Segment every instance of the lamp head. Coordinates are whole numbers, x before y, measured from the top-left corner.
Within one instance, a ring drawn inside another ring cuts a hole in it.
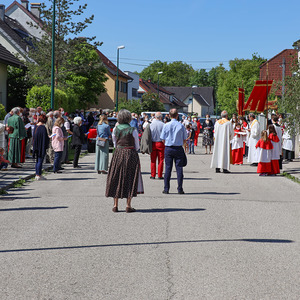
[[[163,72],[161,70],[159,73],[158,71],[158,75],[163,74]]]
[[[117,49],[124,49],[125,47],[123,44],[122,46],[118,46]]]

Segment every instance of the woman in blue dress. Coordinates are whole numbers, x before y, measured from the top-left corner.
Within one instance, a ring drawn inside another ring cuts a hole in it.
[[[111,135],[110,127],[108,123],[107,115],[100,115],[100,120],[97,127],[97,140],[101,140],[105,141],[104,147],[100,146],[97,146],[97,141],[95,146],[96,148],[96,153],[95,170],[98,171],[98,174],[107,174],[108,170],[109,154],[109,143],[108,139]]]

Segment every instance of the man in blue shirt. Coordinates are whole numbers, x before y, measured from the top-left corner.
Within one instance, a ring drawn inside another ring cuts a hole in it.
[[[134,113],[132,113],[132,119],[130,123],[130,126],[133,127],[135,127],[138,131],[139,127],[138,124],[137,115]]]
[[[182,146],[184,142],[187,138],[187,134],[184,126],[177,120],[178,116],[178,112],[177,109],[171,109],[170,112],[171,121],[165,124],[162,131],[160,138],[164,141],[165,145],[165,167],[164,188],[163,193],[168,195],[170,187],[170,181],[173,163],[174,160],[176,168],[178,187],[177,189],[179,194],[184,194],[183,187],[182,188],[183,180],[183,168],[186,164],[186,157]]]

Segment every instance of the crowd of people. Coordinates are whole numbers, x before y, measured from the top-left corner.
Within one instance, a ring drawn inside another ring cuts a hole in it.
[[[260,130],[260,124],[253,113],[249,114],[248,119],[234,114],[230,120],[227,112],[223,111],[220,119],[214,123],[207,114],[202,125],[197,117],[183,117],[179,120],[178,110],[172,109],[164,118],[162,112],[157,112],[149,116],[145,114],[140,116],[125,109],[109,114],[101,112],[95,113],[90,112],[86,119],[83,109],[72,114],[65,113],[63,108],[53,111],[43,112],[42,108],[32,109],[23,109],[16,107],[7,114],[4,121],[7,139],[7,158],[5,158],[5,150],[0,147],[0,166],[2,170],[7,170],[9,164],[14,168],[20,168],[25,159],[31,156],[36,159],[36,180],[43,180],[42,171],[43,163],[47,160],[53,164],[53,173],[62,173],[62,164],[70,164],[69,157],[69,145],[74,149],[73,168],[80,168],[78,162],[80,153],[90,127],[97,121],[97,134],[95,148],[95,170],[100,174],[107,174],[106,196],[114,199],[113,211],[118,212],[118,202],[120,198],[127,198],[126,212],[136,211],[131,205],[131,199],[144,191],[141,169],[138,152],[150,154],[151,179],[164,180],[164,187],[162,193],[169,194],[171,174],[174,163],[176,168],[177,178],[177,190],[179,194],[184,194],[183,185],[183,167],[187,165],[187,154],[195,154],[195,148],[198,144],[198,139],[201,128],[203,132],[202,145],[205,149],[205,154],[212,154],[211,166],[218,173],[230,173],[230,164],[242,165],[245,156],[251,165],[257,167],[257,172],[262,176],[279,174],[283,158],[290,162],[294,157],[294,144],[293,137],[285,126],[281,116],[273,114],[269,121],[266,130]],[[109,138],[112,138],[115,150],[109,168]],[[118,121],[112,131],[108,122],[108,116],[115,117]],[[140,140],[139,131],[143,132]]]
[[[60,173],[64,169],[61,164],[72,164],[69,160],[69,147],[71,146],[74,150],[73,168],[80,168],[78,161],[82,146],[85,142],[86,133],[93,124],[95,117],[91,112],[86,119],[83,110],[77,110],[71,114],[65,113],[62,107],[54,111],[50,109],[46,112],[40,107],[30,109],[26,108],[15,107],[4,118],[5,137],[6,143],[5,148],[0,149],[1,155],[0,157],[2,170],[7,170],[8,164],[13,168],[21,168],[26,159],[31,158],[36,159],[36,180],[42,180],[46,178],[42,176],[42,165],[46,161],[52,164],[54,173]],[[4,158],[4,152],[7,152],[7,159]]]
[[[271,118],[268,122],[266,130],[262,130],[256,116],[251,112],[248,117],[249,123],[244,117],[234,114],[231,120],[229,120],[227,111],[223,111],[221,115],[221,119],[216,122],[214,135],[215,139],[215,146],[211,164],[211,168],[215,168],[217,173],[220,173],[222,168],[224,173],[230,173],[229,168],[231,164],[243,165],[243,157],[247,157],[247,160],[252,166],[257,167],[257,172],[262,176],[275,175],[280,173],[280,169],[282,169],[282,162],[284,158],[288,162],[293,160],[295,156],[295,138],[291,135],[289,130],[284,123],[281,115],[272,114]]]

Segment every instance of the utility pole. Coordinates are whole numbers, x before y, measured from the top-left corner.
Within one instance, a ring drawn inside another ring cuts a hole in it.
[[[285,86],[285,78],[286,62],[285,57],[283,57],[282,66],[281,65],[282,69],[282,102],[284,102]]]

